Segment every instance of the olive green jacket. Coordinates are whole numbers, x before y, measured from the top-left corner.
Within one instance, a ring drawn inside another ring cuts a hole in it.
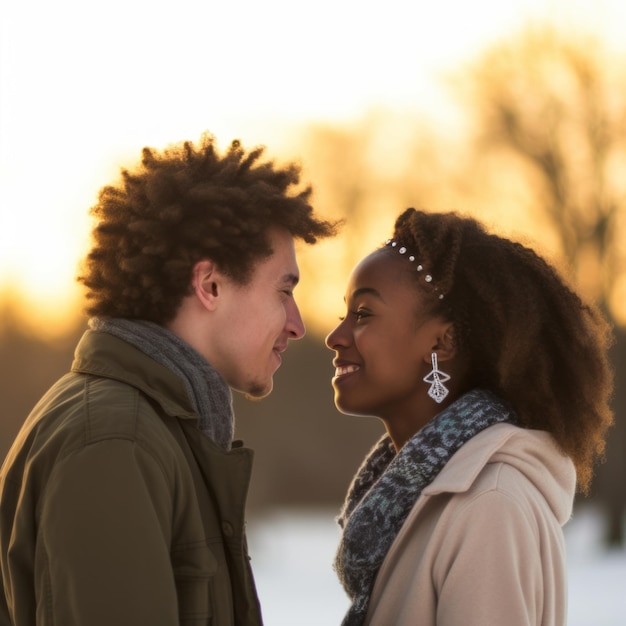
[[[177,625],[254,626],[262,623],[244,535],[244,512],[253,453],[236,442],[230,452],[223,451],[197,429],[197,417],[180,378],[127,343],[106,333],[87,331],[79,343],[72,369],[47,392],[27,419],[0,471],[0,561],[4,594],[0,592],[0,624],[74,626],[172,626]]]

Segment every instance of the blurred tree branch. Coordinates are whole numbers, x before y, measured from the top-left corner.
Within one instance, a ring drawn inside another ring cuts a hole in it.
[[[626,74],[623,63],[605,54],[599,42],[590,38],[562,35],[549,28],[524,31],[519,37],[493,47],[472,65],[468,77],[463,80],[466,94],[470,95],[477,130],[478,152],[485,158],[498,158],[504,152],[514,156],[544,213],[558,234],[563,253],[574,273],[578,285],[611,315],[611,296],[618,277],[624,272],[623,220],[626,204],[626,186],[623,174],[626,158],[626,98],[618,79]]]
[[[619,322],[624,313],[624,301],[618,294],[625,281],[626,191],[626,97],[619,77],[626,77],[626,65],[623,60],[608,55],[596,39],[572,35],[566,36],[546,27],[522,32],[519,37],[493,47],[474,63],[460,83],[470,98],[470,114],[474,117],[477,161],[498,161],[497,175],[510,175],[509,166],[530,190],[530,209],[548,218],[560,244],[562,253],[573,272],[576,285],[586,296],[595,300],[613,322]],[[607,514],[606,541],[608,545],[623,545],[626,492],[623,485],[626,451],[626,387],[624,367],[626,348],[626,328],[616,326],[616,345],[612,353],[616,377],[615,411],[616,421],[607,441],[607,463],[599,469],[596,490]]]

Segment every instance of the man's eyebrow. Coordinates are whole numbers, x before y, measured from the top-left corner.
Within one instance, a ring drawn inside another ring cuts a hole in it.
[[[298,284],[299,280],[299,276],[295,274],[291,273],[290,273],[283,275],[281,283],[283,284],[290,285],[295,287]]]

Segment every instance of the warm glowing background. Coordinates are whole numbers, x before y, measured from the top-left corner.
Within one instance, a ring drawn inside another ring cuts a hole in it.
[[[550,22],[562,30],[576,29],[599,35],[609,51],[623,53],[626,46],[626,4],[619,0],[543,0],[410,2],[394,0],[378,3],[350,0],[318,0],[314,3],[273,0],[236,2],[116,0],[96,5],[76,0],[22,2],[5,0],[0,13],[0,297],[15,303],[26,325],[45,336],[60,334],[77,321],[81,296],[74,282],[78,262],[88,247],[88,211],[99,188],[117,175],[119,167],[136,159],[145,144],[159,148],[177,140],[196,139],[206,129],[214,134],[223,148],[232,138],[241,138],[245,147],[263,143],[272,157],[303,160],[304,176],[316,185],[319,209],[330,215],[350,215],[346,188],[366,166],[380,178],[380,186],[363,186],[357,203],[369,219],[338,242],[302,263],[304,272],[329,259],[306,292],[306,279],[300,291],[303,310],[312,327],[324,331],[338,312],[343,282],[353,260],[387,235],[395,215],[406,205],[422,201],[399,190],[397,168],[424,177],[429,159],[409,161],[413,129],[421,122],[420,134],[436,131],[438,137],[462,139],[462,102],[453,101],[442,77],[452,75],[493,43],[518,33],[526,23]],[[521,206],[489,206],[483,198],[480,215],[505,231],[539,235]],[[332,163],[336,141],[349,141],[351,151],[359,150],[358,139],[367,147],[353,159]],[[446,197],[440,189],[432,208],[470,210],[457,196]],[[549,252],[554,243],[548,234],[537,242]]]
[[[296,293],[310,334],[292,347],[276,377],[276,392],[259,404],[235,396],[237,434],[257,451],[249,504],[255,511],[286,507],[327,506],[322,518],[330,525],[354,471],[382,428],[378,421],[338,415],[332,401],[330,354],[320,339],[340,316],[344,284],[354,261],[388,238],[395,216],[407,206],[472,213],[498,231],[524,239],[563,268],[586,296],[595,299],[615,324],[616,422],[589,501],[602,520],[602,541],[623,551],[626,543],[626,239],[626,0],[314,0],[112,0],[96,3],[80,0],[2,0],[0,7],[0,450],[0,460],[35,402],[54,380],[66,371],[83,324],[81,294],[75,282],[79,262],[89,246],[89,210],[99,190],[138,158],[145,144],[157,148],[212,132],[223,149],[236,137],[248,148],[262,143],[278,161],[299,160],[315,191],[314,204],[323,215],[348,219],[342,236],[300,253],[303,280]],[[316,618],[317,598],[308,562],[299,546],[270,551],[272,568],[288,557],[306,565],[306,573],[283,578],[259,577],[270,615],[272,586],[280,592],[278,608],[293,612],[288,582],[307,580],[304,605],[314,623],[339,623]],[[573,615],[572,626],[623,623],[623,598],[585,563],[581,598],[594,610],[590,622]],[[341,595],[325,556],[323,578]],[[283,527],[271,516],[267,529],[283,535]],[[312,551],[318,548],[308,532],[302,540]],[[613,601],[617,621],[604,620]],[[609,575],[616,586],[623,576],[614,568]]]

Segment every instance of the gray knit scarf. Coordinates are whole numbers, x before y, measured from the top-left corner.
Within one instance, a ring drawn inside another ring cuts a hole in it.
[[[352,602],[341,626],[360,626],[364,621],[376,575],[391,545],[423,489],[430,484],[453,455],[464,443],[486,428],[499,422],[516,422],[514,412],[491,392],[475,388],[458,399],[427,424],[397,453],[388,435],[383,436],[372,449],[359,469],[350,487],[344,504],[337,520],[343,531],[334,566],[340,580]]]
[[[162,365],[169,369],[184,381],[188,394],[194,408],[199,413],[199,429],[221,447],[227,451],[231,447],[234,430],[234,421],[231,390],[219,373],[193,348],[175,334],[164,327],[148,321],[117,318],[91,318],[88,325],[92,330],[109,333],[129,343]]]

